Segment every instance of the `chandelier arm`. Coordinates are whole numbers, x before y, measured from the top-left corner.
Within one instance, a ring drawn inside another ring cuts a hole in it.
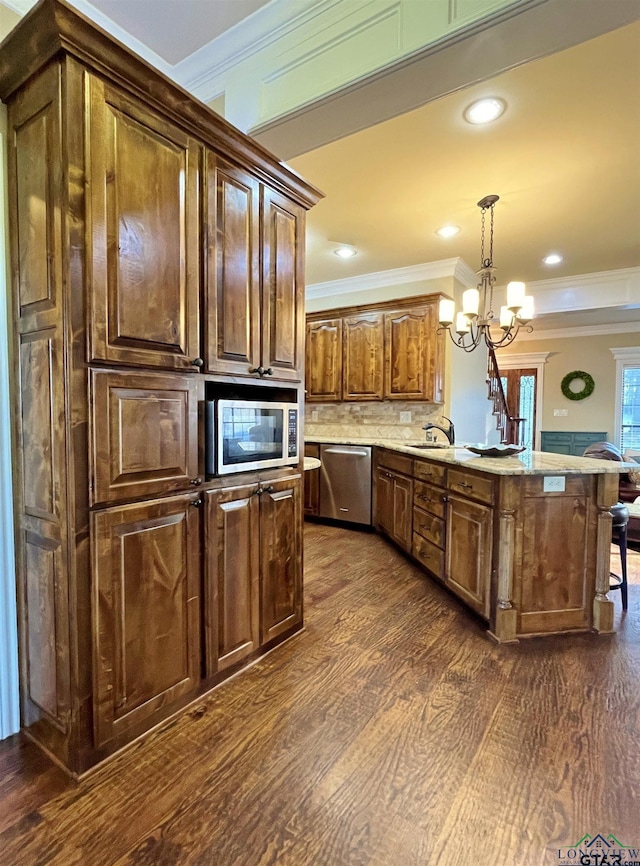
[[[488,328],[485,334],[485,341],[488,347],[495,349],[505,345],[509,345],[516,337],[520,329],[520,326],[516,326],[508,329],[499,341],[492,340]]]

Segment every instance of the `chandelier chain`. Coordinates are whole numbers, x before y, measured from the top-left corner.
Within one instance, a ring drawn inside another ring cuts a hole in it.
[[[485,206],[481,208],[481,267],[484,268],[493,266],[493,252],[494,230],[494,203],[489,206]],[[487,210],[490,210],[490,228],[489,251],[489,256],[485,260],[485,216]]]

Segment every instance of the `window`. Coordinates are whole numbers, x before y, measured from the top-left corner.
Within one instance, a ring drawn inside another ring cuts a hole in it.
[[[640,347],[629,347],[611,350],[616,360],[616,424],[615,429],[616,441],[623,452],[629,450],[640,451]]]
[[[621,435],[621,447],[623,451],[631,449],[640,451],[640,365],[636,366],[624,366],[622,376]]]

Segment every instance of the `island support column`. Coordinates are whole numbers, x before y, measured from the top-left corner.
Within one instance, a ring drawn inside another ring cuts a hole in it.
[[[515,520],[519,499],[519,490],[516,482],[509,478],[501,478],[500,485],[498,523],[498,543],[497,548],[498,556],[496,565],[497,575],[496,601],[491,606],[493,614],[490,619],[489,635],[499,642],[519,642],[516,636],[517,624],[517,611],[513,603],[514,583]]]
[[[604,474],[598,477],[597,500],[598,509],[595,596],[593,604],[593,629],[599,633],[614,633],[613,614],[614,607],[613,603],[608,597],[610,582],[610,564],[612,529],[612,518],[610,507],[618,501],[618,475]]]

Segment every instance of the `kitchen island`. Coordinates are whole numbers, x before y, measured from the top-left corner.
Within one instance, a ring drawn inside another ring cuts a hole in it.
[[[628,466],[608,461],[529,451],[510,457],[480,457],[459,446],[425,448],[423,443],[370,438],[325,438],[306,441],[375,445],[373,477],[374,525],[488,622],[490,636],[501,642],[515,641],[523,637],[593,630],[601,634],[613,633],[613,603],[609,598],[611,531],[611,506],[618,501],[618,474]]]

